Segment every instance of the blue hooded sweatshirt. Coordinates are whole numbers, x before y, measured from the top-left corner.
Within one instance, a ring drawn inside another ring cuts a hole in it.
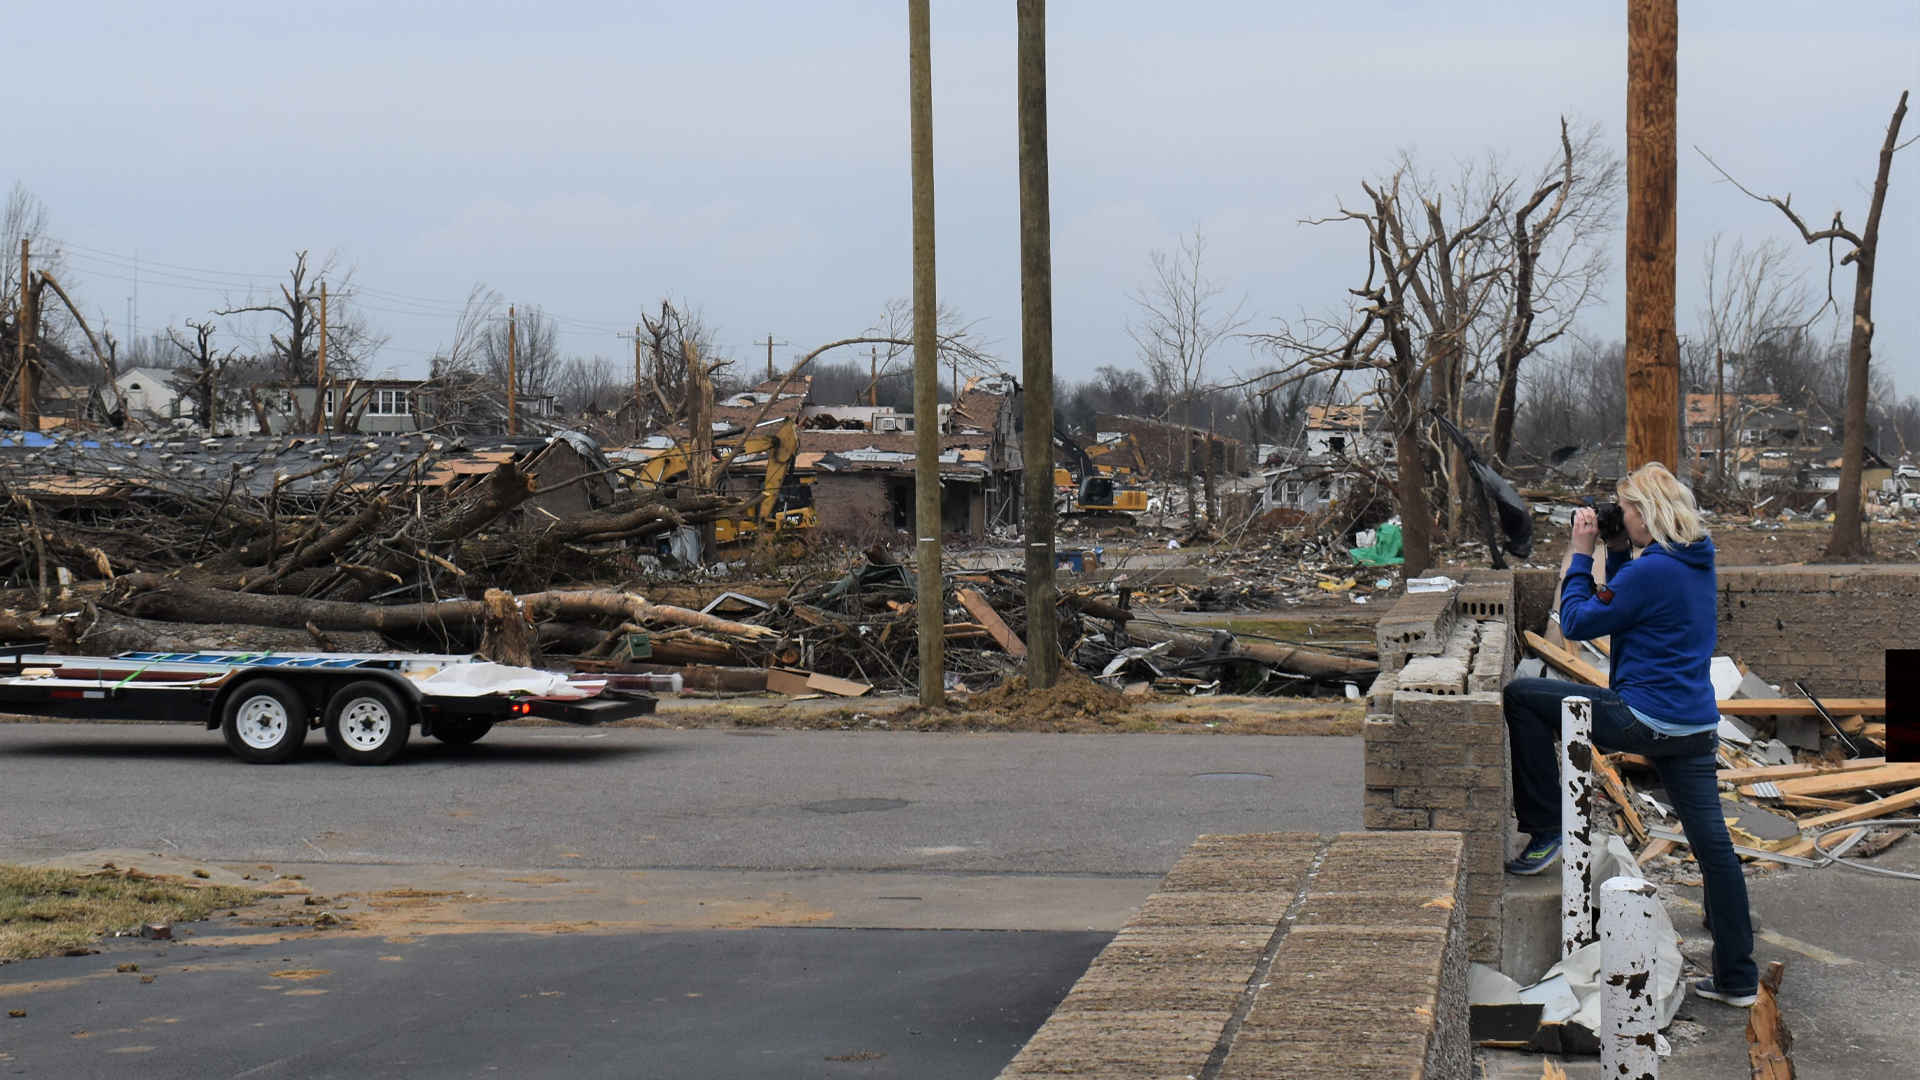
[[[1574,554],[1564,583],[1560,616],[1563,635],[1575,641],[1610,636],[1610,686],[1631,708],[1672,726],[1704,728],[1717,725],[1719,717],[1709,670],[1717,642],[1717,597],[1712,540],[1705,539],[1685,545],[1650,544],[1637,559],[1609,550],[1607,584],[1595,590],[1591,556]]]

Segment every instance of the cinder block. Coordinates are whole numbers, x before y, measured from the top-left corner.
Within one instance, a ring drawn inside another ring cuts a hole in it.
[[[1462,809],[1466,808],[1467,794],[1466,789],[1435,787],[1399,787],[1395,793],[1396,805],[1406,808],[1447,809]]]
[[[1428,811],[1417,809],[1388,809],[1368,806],[1363,809],[1363,823],[1367,829],[1392,830],[1425,830],[1431,828],[1431,819]]]

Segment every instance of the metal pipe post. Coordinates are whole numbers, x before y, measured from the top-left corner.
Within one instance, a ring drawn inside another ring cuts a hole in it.
[[[944,704],[944,592],[941,572],[937,312],[929,0],[909,0],[910,74],[910,125],[912,236],[912,297],[914,365],[917,614],[920,705],[930,708]]]
[[[1658,1080],[1657,1030],[1658,1014],[1655,989],[1657,957],[1656,921],[1657,889],[1651,882],[1635,877],[1617,876],[1602,883],[1600,918],[1602,960],[1601,997],[1601,1075],[1624,1080]]]
[[[1026,545],[1027,678],[1031,689],[1047,689],[1055,683],[1059,666],[1059,636],[1056,612],[1053,462],[1053,368],[1051,306],[1050,225],[1045,48],[1045,0],[1017,0],[1017,92],[1021,258],[1023,392],[1023,520]]]
[[[1561,744],[1559,757],[1562,813],[1562,957],[1597,940],[1594,906],[1589,874],[1592,857],[1592,821],[1593,793],[1591,725],[1592,701],[1582,696],[1563,699]]]

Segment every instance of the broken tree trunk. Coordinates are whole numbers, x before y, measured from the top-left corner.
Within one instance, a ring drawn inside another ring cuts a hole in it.
[[[243,574],[232,587],[244,592],[261,593],[269,590],[295,571],[329,561],[337,553],[379,523],[387,514],[388,502],[384,497],[376,497],[364,510],[311,544],[297,548],[279,567],[249,581]]]
[[[369,630],[403,632],[444,627],[484,625],[489,613],[485,601],[465,599],[393,606],[236,592],[200,587],[149,574],[133,574],[118,579],[116,590],[104,603],[125,614],[183,622],[228,622],[299,629],[310,623],[321,630]],[[518,599],[530,619],[554,618],[666,623],[749,639],[777,637],[771,628],[723,619],[682,608],[649,604],[639,596],[608,590],[581,590],[525,594]]]
[[[1379,670],[1378,662],[1346,657],[1305,647],[1265,643],[1250,643],[1236,639],[1231,655],[1258,661],[1285,672],[1317,678],[1341,679],[1376,675]],[[1138,644],[1150,645],[1165,641],[1176,642],[1172,652],[1177,656],[1201,655],[1211,646],[1211,637],[1181,633],[1161,625],[1135,620],[1129,623],[1129,635]]]
[[[524,667],[532,666],[533,630],[526,614],[512,593],[496,589],[487,589],[482,601],[486,613],[479,653],[496,663]]]

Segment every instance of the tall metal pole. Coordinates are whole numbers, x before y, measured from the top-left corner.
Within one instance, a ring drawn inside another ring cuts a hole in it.
[[[914,369],[917,609],[919,664],[919,703],[925,708],[944,704],[944,590],[941,572],[939,463],[937,299],[935,272],[935,233],[929,0],[909,0],[910,72],[910,130],[912,197],[912,286]]]
[[[1023,461],[1028,677],[1031,689],[1047,689],[1055,683],[1060,662],[1056,613],[1054,492],[1052,463],[1053,380],[1050,243],[1044,0],[1017,0],[1017,90],[1021,256],[1023,393]]]
[[[516,407],[516,368],[517,326],[515,307],[509,306],[509,335],[507,346],[506,396],[507,408],[506,426],[508,434],[517,434]]]
[[[1677,0],[1628,0],[1628,26],[1626,296],[1627,465],[1630,470],[1656,460],[1679,472],[1679,350],[1675,325],[1676,221]]]
[[[323,279],[320,287],[319,304],[320,310],[316,381],[316,434],[327,431],[325,400],[327,376],[328,344],[328,325],[327,286]]]

